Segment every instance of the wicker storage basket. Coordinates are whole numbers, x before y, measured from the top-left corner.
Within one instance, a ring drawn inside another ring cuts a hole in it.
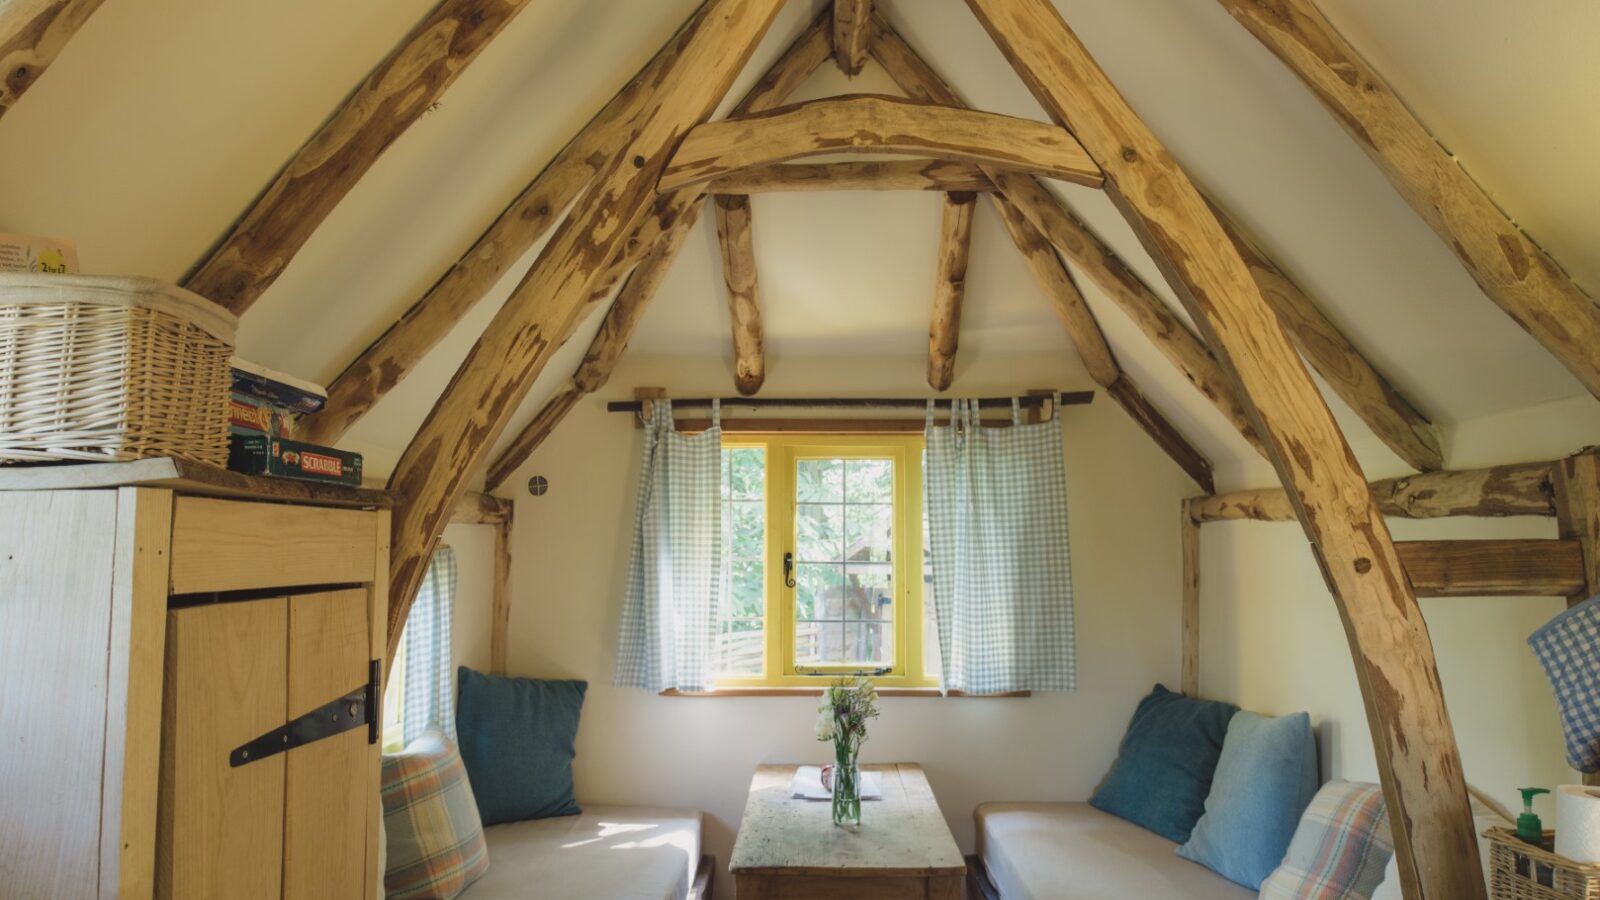
[[[156,456],[173,456],[220,466],[227,462],[227,406],[236,317],[197,295],[150,278],[0,273],[0,462],[63,460],[123,460]]]
[[[1536,847],[1517,838],[1513,830],[1503,828],[1492,828],[1484,833],[1491,845],[1491,900],[1600,900],[1600,865],[1579,863],[1557,855],[1549,849],[1553,842],[1553,832],[1546,831],[1543,845]]]

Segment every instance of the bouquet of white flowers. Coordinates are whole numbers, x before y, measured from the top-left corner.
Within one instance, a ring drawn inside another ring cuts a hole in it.
[[[867,721],[878,716],[877,693],[869,680],[862,678],[855,681],[842,680],[825,689],[819,701],[816,734],[818,741],[834,743],[836,765],[824,770],[824,781],[833,792],[833,817],[836,825],[856,826],[860,821],[859,773],[857,761],[861,747],[867,736]]]

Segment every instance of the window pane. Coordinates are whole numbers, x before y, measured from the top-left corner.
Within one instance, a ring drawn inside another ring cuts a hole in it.
[[[795,649],[796,663],[801,665],[834,663],[843,660],[844,636],[844,623],[834,621],[799,621],[796,626]]]
[[[803,503],[797,507],[796,522],[797,537],[796,558],[801,561],[812,562],[834,562],[843,561],[844,506],[840,505],[826,505]]]
[[[893,461],[886,459],[847,460],[846,467],[846,501],[852,503],[887,503],[893,501]]]
[[[796,620],[823,618],[839,619],[843,617],[843,587],[844,581],[843,566],[835,564],[800,563],[796,566],[795,581]]]
[[[805,459],[798,461],[796,475],[796,499],[802,502],[838,503],[843,502],[844,460]]]
[[[850,619],[892,620],[892,567],[888,565],[867,565],[851,564],[846,567],[845,580],[845,618]]]
[[[894,653],[892,644],[893,630],[891,626],[880,624],[852,623],[847,626],[846,636],[845,661],[856,663],[866,663],[878,665],[889,665],[893,663]]]
[[[727,501],[730,512],[728,525],[732,530],[726,542],[731,549],[732,556],[736,558],[759,558],[764,554],[765,542],[764,504],[759,501]]]
[[[765,451],[760,447],[729,448],[723,451],[724,476],[723,481],[723,496],[728,499],[763,500],[765,495]]]
[[[845,560],[853,562],[857,561],[888,562],[892,559],[894,509],[892,504],[874,504],[870,505],[852,505],[845,507]]]
[[[718,670],[725,675],[758,676],[763,672],[765,644],[765,559],[766,537],[765,506],[765,449],[757,447],[723,448],[721,479],[723,546],[723,592],[719,625]]]

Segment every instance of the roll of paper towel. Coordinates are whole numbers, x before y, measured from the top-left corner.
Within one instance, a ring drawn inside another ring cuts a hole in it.
[[[1580,863],[1600,863],[1600,788],[1577,785],[1563,785],[1556,790],[1555,853]]]

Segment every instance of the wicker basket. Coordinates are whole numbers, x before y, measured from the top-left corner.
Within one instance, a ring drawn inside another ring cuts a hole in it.
[[[169,455],[220,466],[227,461],[227,402],[236,317],[197,295],[154,279],[0,273],[0,462],[79,460],[104,461]]]
[[[1600,865],[1578,863],[1551,852],[1554,832],[1546,830],[1543,845],[1536,847],[1517,838],[1513,830],[1504,828],[1492,828],[1484,833],[1491,846],[1491,895],[1494,900],[1600,900]]]

